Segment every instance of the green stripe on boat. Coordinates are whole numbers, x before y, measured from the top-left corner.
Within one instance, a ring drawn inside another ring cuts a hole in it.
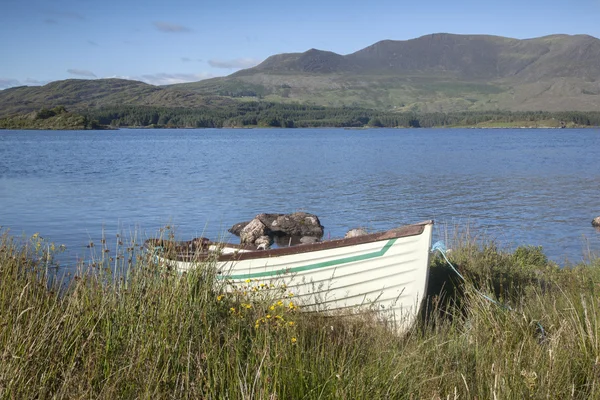
[[[322,262],[294,268],[286,268],[274,271],[268,271],[255,273],[231,275],[217,275],[218,279],[229,279],[233,280],[244,279],[248,279],[268,277],[301,272],[323,268],[360,261],[366,260],[383,256],[395,242],[397,239],[390,239],[380,250],[360,255],[342,258],[334,260]]]

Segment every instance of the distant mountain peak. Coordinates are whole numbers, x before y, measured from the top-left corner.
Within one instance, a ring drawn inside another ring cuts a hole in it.
[[[589,77],[597,72],[600,79],[600,40],[588,35],[551,35],[535,39],[518,39],[482,34],[469,35],[446,33],[433,33],[413,39],[405,40],[381,40],[365,48],[348,55],[341,55],[328,51],[312,48],[303,53],[289,53],[272,56],[256,67],[244,71],[237,74],[246,76],[255,73],[302,73],[321,74],[325,73],[358,74],[387,73],[395,74],[422,73],[444,74],[467,79],[492,79],[509,78],[521,74],[525,80],[537,79],[544,76],[561,76],[561,70],[568,67],[570,60],[568,54],[575,55],[574,49],[584,45],[587,52],[593,52],[587,57],[590,64],[583,75]],[[545,64],[544,57],[552,57],[554,65]],[[592,58],[598,58],[598,63],[594,65]],[[584,58],[580,54],[577,59]]]
[[[313,73],[328,73],[337,71],[342,63],[344,63],[344,56],[328,51],[312,48],[302,53],[287,53],[271,56],[257,66],[245,71],[253,71],[287,72],[291,71]]]

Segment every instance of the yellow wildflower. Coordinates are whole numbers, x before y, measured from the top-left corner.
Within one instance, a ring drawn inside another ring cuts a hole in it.
[[[231,307],[230,310],[230,312],[234,313],[236,310],[234,307]]]
[[[251,281],[251,279],[246,279],[245,281],[246,283],[250,283]]]
[[[266,316],[267,319],[270,319],[271,317],[270,313],[269,315],[268,313]]]
[[[291,327],[294,326],[295,323],[292,321],[291,321],[287,324]]]
[[[292,337],[291,340],[292,344],[296,344],[297,340],[297,339],[296,337]]]
[[[217,297],[217,301],[221,301],[222,300],[224,296],[222,295],[218,295]]]
[[[275,309],[275,306],[273,305],[268,308],[272,311]]]
[[[280,299],[277,303],[278,306],[283,306],[283,303]]]

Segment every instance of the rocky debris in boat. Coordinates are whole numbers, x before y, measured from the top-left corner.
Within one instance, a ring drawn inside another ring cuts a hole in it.
[[[345,234],[344,238],[351,238],[361,236],[369,234],[368,233],[365,229],[361,228],[355,228],[350,230]]]
[[[251,244],[264,248],[268,248],[274,241],[279,246],[286,246],[301,243],[313,243],[321,240],[324,233],[324,228],[316,215],[304,212],[297,212],[289,214],[263,213],[258,215],[251,221],[238,223],[229,228],[229,232],[240,237],[241,244]],[[267,236],[270,240],[267,247],[264,236]]]
[[[268,236],[269,229],[259,218],[255,218],[242,228],[239,234],[241,244],[254,244],[257,239],[261,237]]]
[[[305,244],[315,243],[320,241],[320,239],[314,236],[303,236],[299,239],[300,243]]]
[[[247,249],[255,248],[261,250],[269,249],[274,244],[278,247],[287,247],[302,244],[318,243],[322,240],[324,229],[316,215],[303,212],[297,212],[290,214],[260,214],[250,221],[235,224],[229,229],[230,233],[240,237],[241,244]],[[178,241],[159,239],[150,239],[145,242],[152,247],[160,247],[164,251],[179,254],[192,254],[208,252],[211,245],[220,245],[203,236],[187,241]],[[343,238],[352,238],[369,234],[364,228],[350,229]],[[591,223],[600,222],[600,216]]]
[[[267,235],[264,235],[259,237],[253,242],[255,246],[256,244],[257,249],[265,250],[270,248],[273,242],[271,238]]]

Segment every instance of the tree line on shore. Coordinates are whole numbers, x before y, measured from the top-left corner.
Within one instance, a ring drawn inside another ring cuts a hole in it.
[[[570,126],[600,126],[600,112],[587,112],[567,111],[563,112],[523,111],[516,112],[506,111],[456,112],[446,113],[386,112],[369,109],[349,107],[329,107],[309,105],[254,102],[244,102],[230,107],[214,109],[199,109],[129,106],[117,106],[88,110],[83,114],[91,121],[96,121],[101,125],[107,125],[117,127],[143,127],[148,126],[182,128],[264,127],[304,128],[311,127],[446,127],[455,126],[476,126],[486,123],[508,123],[522,122],[531,125],[541,121],[555,120],[557,125]]]
[[[529,111],[483,111],[471,112],[467,111],[444,113],[390,112],[354,107],[328,107],[312,105],[257,102],[241,102],[230,106],[210,108],[177,108],[127,105],[118,105],[87,109],[74,113],[68,112],[62,105],[51,109],[43,108],[37,112],[0,119],[0,129],[100,129],[107,127],[224,128],[261,127],[306,128],[317,127],[345,127],[349,128],[372,127],[408,127],[412,128],[482,126],[520,126],[533,127],[537,126],[572,127],[600,126],[600,112],[589,112],[569,111],[559,112]]]

